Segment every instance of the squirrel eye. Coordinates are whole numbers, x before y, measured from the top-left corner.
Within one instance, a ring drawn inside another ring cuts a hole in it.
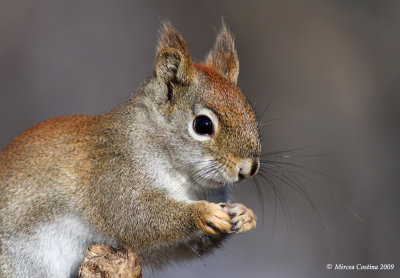
[[[202,135],[212,135],[214,130],[212,120],[208,117],[204,115],[200,115],[196,117],[193,122],[193,128],[197,134]]]

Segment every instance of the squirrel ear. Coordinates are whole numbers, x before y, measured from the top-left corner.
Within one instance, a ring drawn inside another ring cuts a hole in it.
[[[222,20],[222,26],[217,36],[216,41],[214,47],[207,56],[205,64],[212,66],[229,79],[233,83],[234,83],[236,86],[239,72],[239,62],[236,50],[234,44],[234,40],[232,35],[231,35],[224,22]]]
[[[162,79],[166,84],[172,81],[188,85],[194,80],[194,70],[192,62],[184,40],[174,27],[169,23],[164,23],[157,51],[156,72],[156,77]]]

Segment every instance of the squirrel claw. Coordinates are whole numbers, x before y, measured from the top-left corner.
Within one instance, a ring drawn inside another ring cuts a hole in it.
[[[243,233],[243,232],[252,230],[256,228],[256,223],[255,216],[252,210],[248,208],[241,204],[231,204],[233,205],[229,205],[229,207],[228,214],[231,218],[230,222],[232,226],[231,231],[233,233]]]

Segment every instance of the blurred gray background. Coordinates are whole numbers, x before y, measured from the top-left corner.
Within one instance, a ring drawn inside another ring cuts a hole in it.
[[[239,85],[262,119],[263,152],[268,153],[306,147],[292,152],[270,154],[269,160],[278,161],[267,177],[273,179],[274,187],[265,178],[257,177],[261,193],[251,181],[234,187],[235,199],[254,209],[258,216],[257,231],[233,236],[225,246],[212,255],[181,265],[173,265],[160,272],[144,273],[147,277],[400,277],[400,206],[399,197],[400,159],[399,98],[400,80],[400,1],[237,1],[158,1],[88,0],[82,1],[0,0],[0,147],[4,148],[16,135],[36,123],[60,115],[105,113],[124,101],[152,73],[159,27],[164,19],[170,20],[184,36],[194,60],[201,61],[213,44],[222,16],[235,36],[240,60]],[[395,271],[350,271],[328,270],[326,264],[395,264]]]

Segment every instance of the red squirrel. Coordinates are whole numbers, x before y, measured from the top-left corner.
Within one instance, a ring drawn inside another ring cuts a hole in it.
[[[164,24],[157,49],[154,75],[138,88],[128,101],[106,114],[98,116],[65,116],[39,123],[14,139],[0,154],[0,277],[73,277],[82,263],[86,246],[96,243],[104,243],[115,247],[121,244],[128,244],[138,253],[144,266],[157,267],[174,260],[182,260],[207,253],[222,242],[228,235],[253,230],[257,226],[253,212],[242,204],[230,204],[228,185],[256,175],[260,164],[260,141],[258,124],[253,110],[237,86],[239,63],[232,36],[224,24],[217,36],[215,45],[202,64],[193,64],[183,38],[171,24]]]

